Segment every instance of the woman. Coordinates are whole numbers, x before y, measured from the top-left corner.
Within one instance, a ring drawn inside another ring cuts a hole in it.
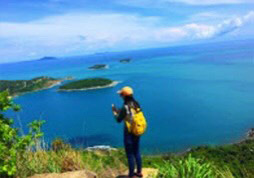
[[[124,141],[125,151],[127,156],[129,169],[129,177],[132,178],[139,177],[143,177],[142,172],[142,161],[140,151],[140,136],[137,136],[129,132],[127,127],[125,123],[124,130]],[[114,115],[116,119],[119,123],[127,118],[131,116],[131,112],[130,108],[138,109],[140,106],[138,102],[133,98],[133,91],[131,87],[125,87],[120,90],[120,91],[116,92],[121,96],[124,101],[124,106],[119,111],[113,104],[112,106],[112,110]],[[135,174],[134,172],[135,168],[135,164],[136,162],[137,170]]]

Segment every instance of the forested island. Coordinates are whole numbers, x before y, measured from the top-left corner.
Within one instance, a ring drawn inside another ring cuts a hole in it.
[[[122,63],[128,63],[132,60],[130,58],[126,58],[124,59],[120,59],[119,62]]]
[[[94,70],[98,70],[107,69],[108,67],[108,65],[104,64],[98,64],[94,65],[88,68],[89,69]]]
[[[7,90],[8,90],[11,96],[15,96],[20,95],[27,92],[31,92],[43,89],[49,88],[55,85],[60,83],[62,80],[63,79],[59,79],[48,77],[43,76],[41,77],[34,78],[30,80],[0,80],[0,92]]]
[[[66,84],[59,87],[59,91],[70,91],[81,90],[96,89],[110,87],[114,86],[118,83],[117,82],[109,79],[103,78],[87,78],[89,79],[84,79],[71,82]]]

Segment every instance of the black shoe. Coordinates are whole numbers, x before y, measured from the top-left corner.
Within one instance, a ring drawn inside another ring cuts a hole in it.
[[[138,177],[143,177],[143,174],[141,173],[135,173],[134,175]]]

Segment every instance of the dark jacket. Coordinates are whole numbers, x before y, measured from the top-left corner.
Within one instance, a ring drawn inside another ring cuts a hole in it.
[[[116,117],[117,122],[119,122],[119,123],[123,121],[126,117],[128,113],[127,114],[127,110],[128,106],[126,105],[124,105],[120,110],[118,115]]]

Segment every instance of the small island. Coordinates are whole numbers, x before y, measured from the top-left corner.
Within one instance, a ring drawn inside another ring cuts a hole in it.
[[[98,64],[94,65],[88,68],[88,69],[95,70],[101,70],[109,68],[108,67],[108,65],[104,64]]]
[[[47,56],[45,57],[44,57],[40,59],[37,60],[39,61],[43,61],[56,60],[58,58],[55,57]]]
[[[84,79],[71,82],[66,84],[59,87],[59,91],[76,91],[83,90],[98,89],[103,88],[112,87],[118,84],[118,83],[119,82],[104,78],[90,78],[88,79]]]
[[[23,94],[27,92],[32,92],[40,90],[49,88],[61,83],[62,81],[63,80],[59,79],[48,77],[43,76],[41,77],[34,78],[30,80],[0,80],[0,92],[3,91],[8,90],[11,96],[17,96]]]
[[[131,59],[130,58],[127,58],[119,60],[120,63],[127,63],[131,62]]]

